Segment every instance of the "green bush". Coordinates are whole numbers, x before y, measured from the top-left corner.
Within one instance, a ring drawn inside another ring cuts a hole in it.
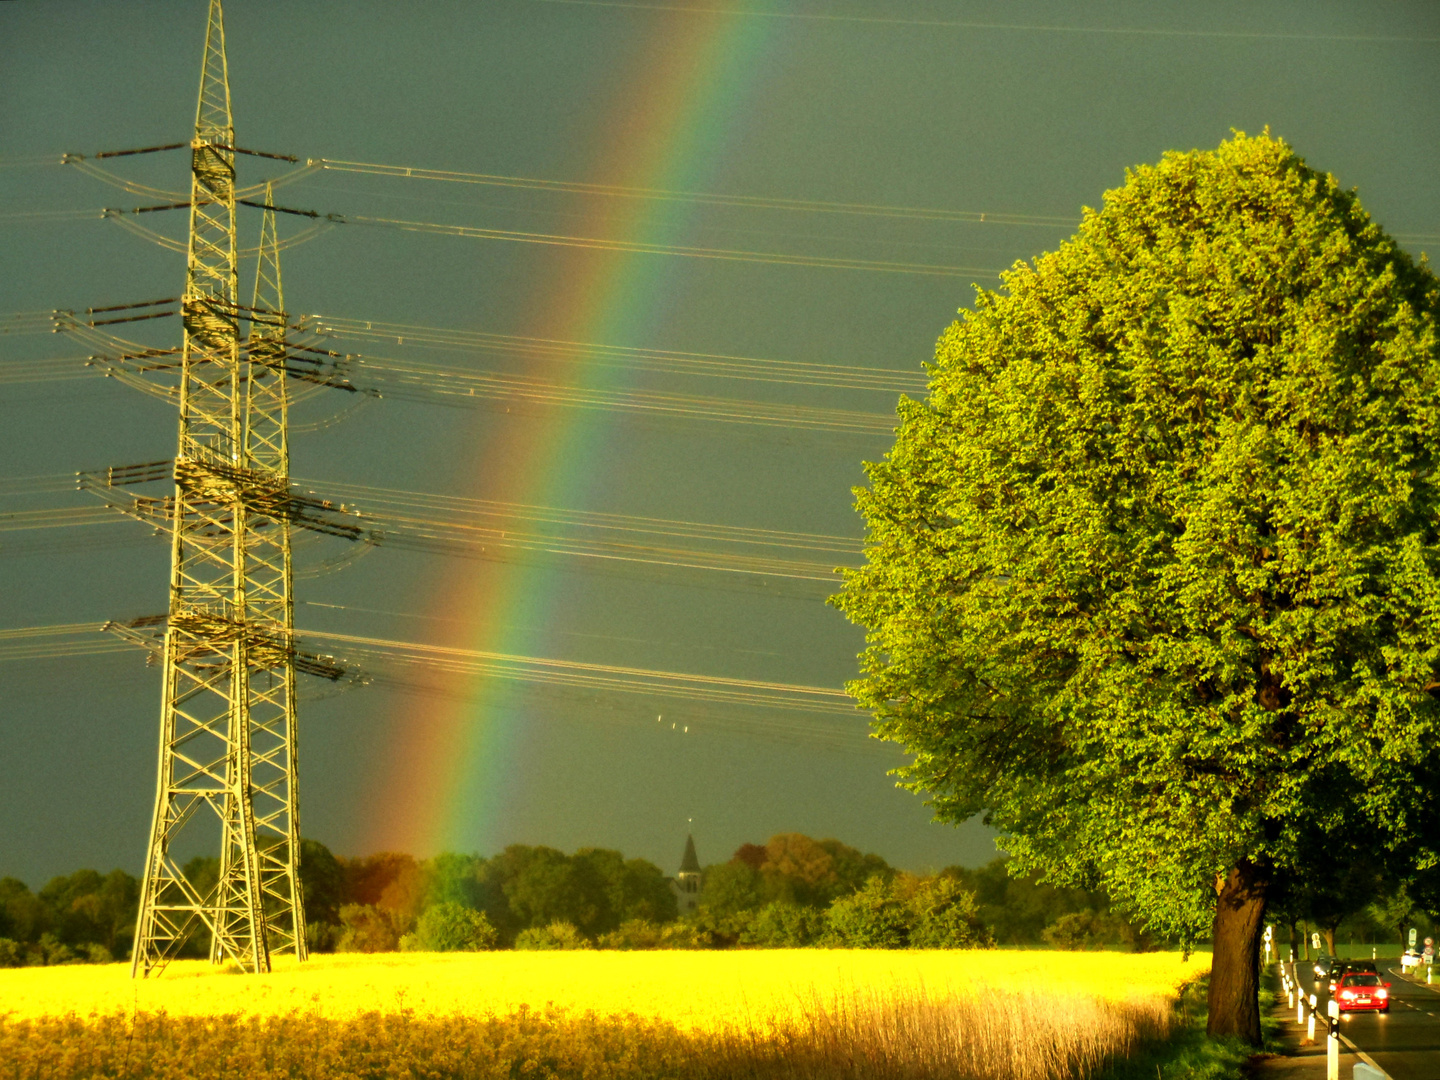
[[[414,931],[401,937],[400,948],[405,951],[439,952],[458,951],[481,951],[495,948],[498,941],[498,932],[483,913],[453,901],[443,901],[426,908],[420,915]]]
[[[0,968],[24,966],[26,960],[26,951],[20,943],[7,938],[0,938]]]
[[[827,924],[826,913],[814,907],[772,901],[754,913],[739,935],[739,944],[771,948],[789,948],[813,945],[823,937]]]
[[[832,946],[855,948],[904,948],[908,943],[908,924],[906,908],[883,878],[875,876],[855,893],[835,900],[828,910],[826,935],[823,943]]]
[[[993,947],[993,937],[980,919],[975,894],[966,890],[952,877],[914,879],[906,901],[910,921],[909,941],[910,947],[930,949]],[[896,886],[902,887],[902,879],[897,879]]]
[[[571,950],[592,948],[593,944],[575,925],[562,920],[556,920],[545,926],[528,928],[520,932],[515,941],[515,950]]]
[[[600,948],[626,950],[687,949],[705,948],[709,938],[692,924],[679,922],[658,923],[645,919],[631,919],[623,923],[615,930],[601,936],[598,940]]]

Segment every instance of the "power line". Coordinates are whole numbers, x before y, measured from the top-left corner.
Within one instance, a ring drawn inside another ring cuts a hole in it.
[[[325,531],[374,545],[453,555],[486,557],[495,548],[664,568],[723,572],[835,584],[835,562],[857,558],[862,542],[848,537],[558,508],[351,484],[319,483],[297,480],[295,489],[308,506],[333,508],[338,525]],[[0,487],[0,497],[82,489],[100,495],[109,505],[34,509],[0,514],[0,532],[111,524],[133,518],[153,527],[167,528],[173,510],[166,498],[121,494],[99,473],[17,478]],[[158,463],[143,482],[166,479],[169,463]],[[129,469],[118,484],[124,488],[135,482]],[[328,496],[345,501],[336,504],[318,497],[322,487]],[[304,526],[311,520],[302,514],[294,519]],[[815,555],[832,555],[823,562]]]
[[[300,327],[323,335],[344,340],[383,341],[399,345],[490,352],[528,359],[565,360],[676,374],[710,376],[772,383],[892,392],[925,392],[928,377],[922,372],[895,371],[889,369],[635,347],[386,322],[312,315],[302,318]]]
[[[691,14],[864,25],[884,25],[921,28],[1019,32],[1065,33],[1085,35],[1228,39],[1233,40],[1285,40],[1290,41],[1440,44],[1440,37],[1386,35],[1309,34],[1262,31],[1172,29],[1149,27],[1102,27],[1053,24],[1013,23],[820,13],[776,11],[752,8],[650,3],[636,0],[531,0],[537,2],[576,6]]]
[[[482,675],[498,679],[693,700],[700,702],[754,706],[852,717],[858,714],[848,693],[838,688],[528,656],[318,630],[296,631],[303,641],[323,641],[346,647],[347,653],[430,667],[453,674]],[[110,623],[87,622],[0,630],[0,661],[56,658],[135,650],[134,639],[111,640],[100,636]],[[163,619],[139,620],[163,630]]]
[[[970,211],[857,202],[847,202],[664,189],[423,168],[321,158],[308,161],[307,166],[326,170],[370,175],[610,197],[758,209],[961,223],[1072,228],[1078,224],[1078,218],[1014,213]]]
[[[296,322],[294,329],[331,339],[393,343],[399,346],[486,353],[524,360],[572,362],[675,375],[710,377],[784,385],[877,391],[888,393],[924,393],[928,382],[925,372],[628,346],[359,319],[309,315]],[[96,328],[99,323],[82,321],[61,310],[0,315],[0,333],[35,333]],[[102,337],[97,340],[107,347],[132,347],[136,343]],[[58,358],[22,362],[36,365],[84,362]],[[21,382],[31,372],[17,364],[10,377]],[[357,355],[369,362],[383,363],[382,358]]]
[[[362,354],[345,357],[323,350],[308,350],[292,343],[285,372],[312,384],[291,396],[292,405],[328,387],[369,390],[386,397],[466,406],[501,401],[540,406],[637,413],[657,417],[862,436],[889,436],[895,427],[895,414],[627,388],[590,387],[549,379]],[[180,361],[176,349],[154,350],[101,329],[107,320],[83,322],[67,312],[52,312],[51,327],[110,352],[97,354],[87,360],[98,372],[115,377],[151,395],[173,400],[175,387],[153,382],[149,375],[179,372]],[[644,350],[624,351],[596,345],[603,355],[666,367],[671,373],[725,371],[730,378],[762,377],[757,380],[803,384],[802,369],[790,361],[773,379],[763,377],[762,360],[706,358],[698,354],[668,354]],[[0,365],[0,382],[29,382],[78,377],[69,361],[53,360]],[[497,334],[496,347],[541,348],[536,339],[511,338],[508,344]],[[863,370],[857,376],[865,389],[879,388],[890,375],[872,375]],[[549,343],[570,359],[586,347],[579,343]],[[828,365],[823,377],[839,383],[844,369]],[[37,332],[43,324],[34,318],[27,325]]]
[[[632,254],[649,254],[775,265],[932,276],[998,276],[1002,271],[998,269],[819,256],[640,242],[437,223],[356,215],[332,215],[343,222],[415,232]]]

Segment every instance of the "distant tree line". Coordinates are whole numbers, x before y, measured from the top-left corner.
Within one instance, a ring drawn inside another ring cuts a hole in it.
[[[1161,943],[1115,911],[1103,891],[1059,887],[1011,874],[1003,856],[976,870],[953,866],[931,875],[908,874],[839,841],[789,833],[740,847],[728,861],[706,866],[697,910],[681,918],[670,883],[657,865],[607,849],[584,848],[570,855],[545,846],[512,845],[493,857],[447,853],[423,861],[398,852],[346,859],[313,840],[302,841],[301,862],[309,945],[314,952],[442,951],[496,949],[844,947],[878,948],[1047,947],[1066,949],[1119,948],[1144,951]],[[54,879],[34,894],[16,878],[0,879],[0,966],[112,961],[129,955],[140,883],[126,872],[84,870]],[[1311,927],[1324,935],[1329,951],[1341,940],[1401,942],[1407,926],[1433,927],[1402,882],[1385,880],[1359,856],[1340,877],[1285,896],[1279,940],[1294,940],[1298,952]],[[185,873],[202,894],[214,885],[217,861],[201,857],[186,863]],[[207,956],[208,942],[197,933],[184,949],[187,956]]]
[[[11,877],[0,879],[0,967],[67,963],[80,961],[107,962],[127,956],[132,941],[139,897],[138,879],[117,868],[104,876],[94,870],[82,870],[68,876],[57,876],[35,894],[23,882]]]

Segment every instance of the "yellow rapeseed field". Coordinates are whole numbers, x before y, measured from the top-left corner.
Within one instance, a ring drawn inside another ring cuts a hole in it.
[[[247,977],[200,961],[173,962],[158,979],[131,980],[128,965],[80,965],[0,970],[0,1015],[11,1020],[163,1012],[171,1016],[271,1017],[294,1012],[343,1021],[369,1013],[405,1013],[417,1017],[508,1015],[524,1005],[536,1010],[553,1006],[571,1014],[628,1015],[670,1023],[681,1030],[702,1031],[795,1021],[815,1008],[863,996],[955,998],[990,990],[1058,998],[1090,998],[1118,1004],[1172,1000],[1179,986],[1209,969],[1209,954],[1195,954],[1185,961],[1176,953],[1076,953],[981,951],[800,950],[610,951],[353,954],[319,956],[302,965],[282,957],[271,974]]]

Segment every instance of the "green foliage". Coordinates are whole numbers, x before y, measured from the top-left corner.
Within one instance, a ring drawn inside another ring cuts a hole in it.
[[[697,924],[723,941],[757,944],[778,934],[783,938],[788,935],[774,920],[798,918],[793,909],[824,908],[836,899],[854,892],[873,876],[888,881],[896,872],[878,855],[865,854],[834,839],[816,840],[798,832],[773,835],[765,845],[743,844],[728,863],[708,866],[697,913]],[[759,912],[774,904],[763,925],[750,929]]]
[[[1011,875],[1008,857],[1001,856],[981,867],[973,869],[951,867],[943,871],[944,876],[951,877],[976,895],[978,917],[1000,945],[1037,945],[1042,943],[1044,929],[1065,914],[1088,910],[1104,912],[1109,910],[1109,899],[1103,891],[1061,887],[1042,881],[1034,874]]]
[[[1325,843],[1357,833],[1423,867],[1436,863],[1434,811],[1424,781],[1440,762],[1440,708],[1433,691],[1440,659],[1440,558],[1436,530],[1440,401],[1435,278],[1403,252],[1330,177],[1310,170],[1280,141],[1239,135],[1213,152],[1169,153],[1158,166],[1136,168],[1059,250],[1010,270],[1005,293],[986,292],[939,340],[926,402],[901,401],[897,442],[856,497],[869,526],[866,567],[850,572],[835,604],[870,633],[853,695],[876,715],[877,732],[913,753],[904,782],[930,796],[938,818],[957,822],[984,811],[1022,872],[1041,870],[1059,884],[1104,887],[1163,932],[1194,936],[1212,918],[1216,876],[1237,865],[1323,873]]]
[[[908,942],[909,927],[905,905],[878,875],[850,896],[840,898],[831,904],[827,914],[826,944],[849,948],[903,948]]]
[[[1118,919],[1114,916],[1087,909],[1083,911],[1066,913],[1042,931],[1043,939],[1055,948],[1065,950],[1078,950],[1098,948],[1114,944],[1118,935]]]
[[[752,912],[766,904],[763,880],[758,870],[746,863],[733,861],[728,863],[709,866],[704,872],[704,885],[695,915],[697,924],[706,930],[734,940],[747,926]]]
[[[22,942],[36,941],[47,925],[47,914],[41,901],[18,879],[7,877],[0,880],[0,936]]]
[[[1236,1038],[1211,1038],[1206,1033],[1207,1021],[1206,1002],[1207,980],[1203,979],[1184,988],[1177,1004],[1178,1020],[1167,1038],[1148,1040],[1129,1054],[1116,1057],[1094,1080],[1239,1080],[1259,1073],[1251,1062],[1257,1048]],[[1266,1019],[1266,1044],[1272,1043],[1275,1032],[1274,1023]],[[1268,1000],[1270,995],[1266,992],[1261,995]]]
[[[27,951],[21,943],[8,938],[0,938],[0,968],[9,968],[25,966]]]
[[[486,894],[484,879],[485,860],[479,856],[451,853],[439,854],[424,864],[426,883],[425,904],[429,906],[445,903],[456,904],[466,908],[480,910],[485,906]]]
[[[620,900],[617,915],[621,921],[645,920],[657,923],[669,923],[678,916],[677,900],[665,875],[658,866],[646,860],[637,858],[625,861],[619,896]]]
[[[826,913],[818,908],[777,901],[773,901],[751,913],[739,933],[739,944],[767,948],[794,948],[815,945],[823,938],[826,927]]]
[[[118,868],[105,876],[94,870],[81,870],[67,876],[55,877],[35,895],[23,883],[13,878],[0,879],[0,939],[10,944],[0,946],[0,967],[33,964],[42,965],[77,961],[106,962],[128,953],[133,936],[139,889],[137,880]]]
[[[219,859],[213,856],[194,856],[181,867],[182,874],[201,896],[208,896],[218,883],[219,875]]]
[[[394,913],[372,904],[346,904],[339,909],[340,929],[335,945],[336,951],[373,953],[394,951],[399,948],[400,940],[408,931],[407,927],[398,924]]]
[[[340,907],[347,901],[345,870],[326,845],[311,839],[302,839],[300,845],[299,870],[304,900],[304,909],[307,926],[321,924],[338,925]]]
[[[632,919],[623,923],[616,929],[601,936],[598,942],[599,947],[606,949],[633,950],[676,949],[695,949],[707,947],[708,939],[692,924],[675,921],[661,924],[644,919]]]
[[[445,952],[452,951],[481,951],[495,948],[499,935],[483,913],[451,901],[442,901],[426,908],[417,920],[415,931],[402,937],[399,944],[403,951]]]
[[[70,946],[79,947],[91,944],[102,947],[107,955],[126,952],[132,942],[139,898],[139,881],[122,870],[117,869],[104,876],[93,870],[82,870],[66,877],[55,877],[39,892],[38,899],[51,913],[50,924],[58,940]]]
[[[535,950],[539,951],[591,949],[594,944],[574,924],[561,920],[556,920],[544,926],[527,928],[517,936],[514,946],[516,950]]]
[[[904,875],[895,879],[891,886],[892,892],[902,899],[907,910],[908,943],[912,948],[938,949],[983,947],[993,945],[993,937],[978,916],[978,907],[975,895],[964,889],[955,879],[945,876],[920,878]]]

